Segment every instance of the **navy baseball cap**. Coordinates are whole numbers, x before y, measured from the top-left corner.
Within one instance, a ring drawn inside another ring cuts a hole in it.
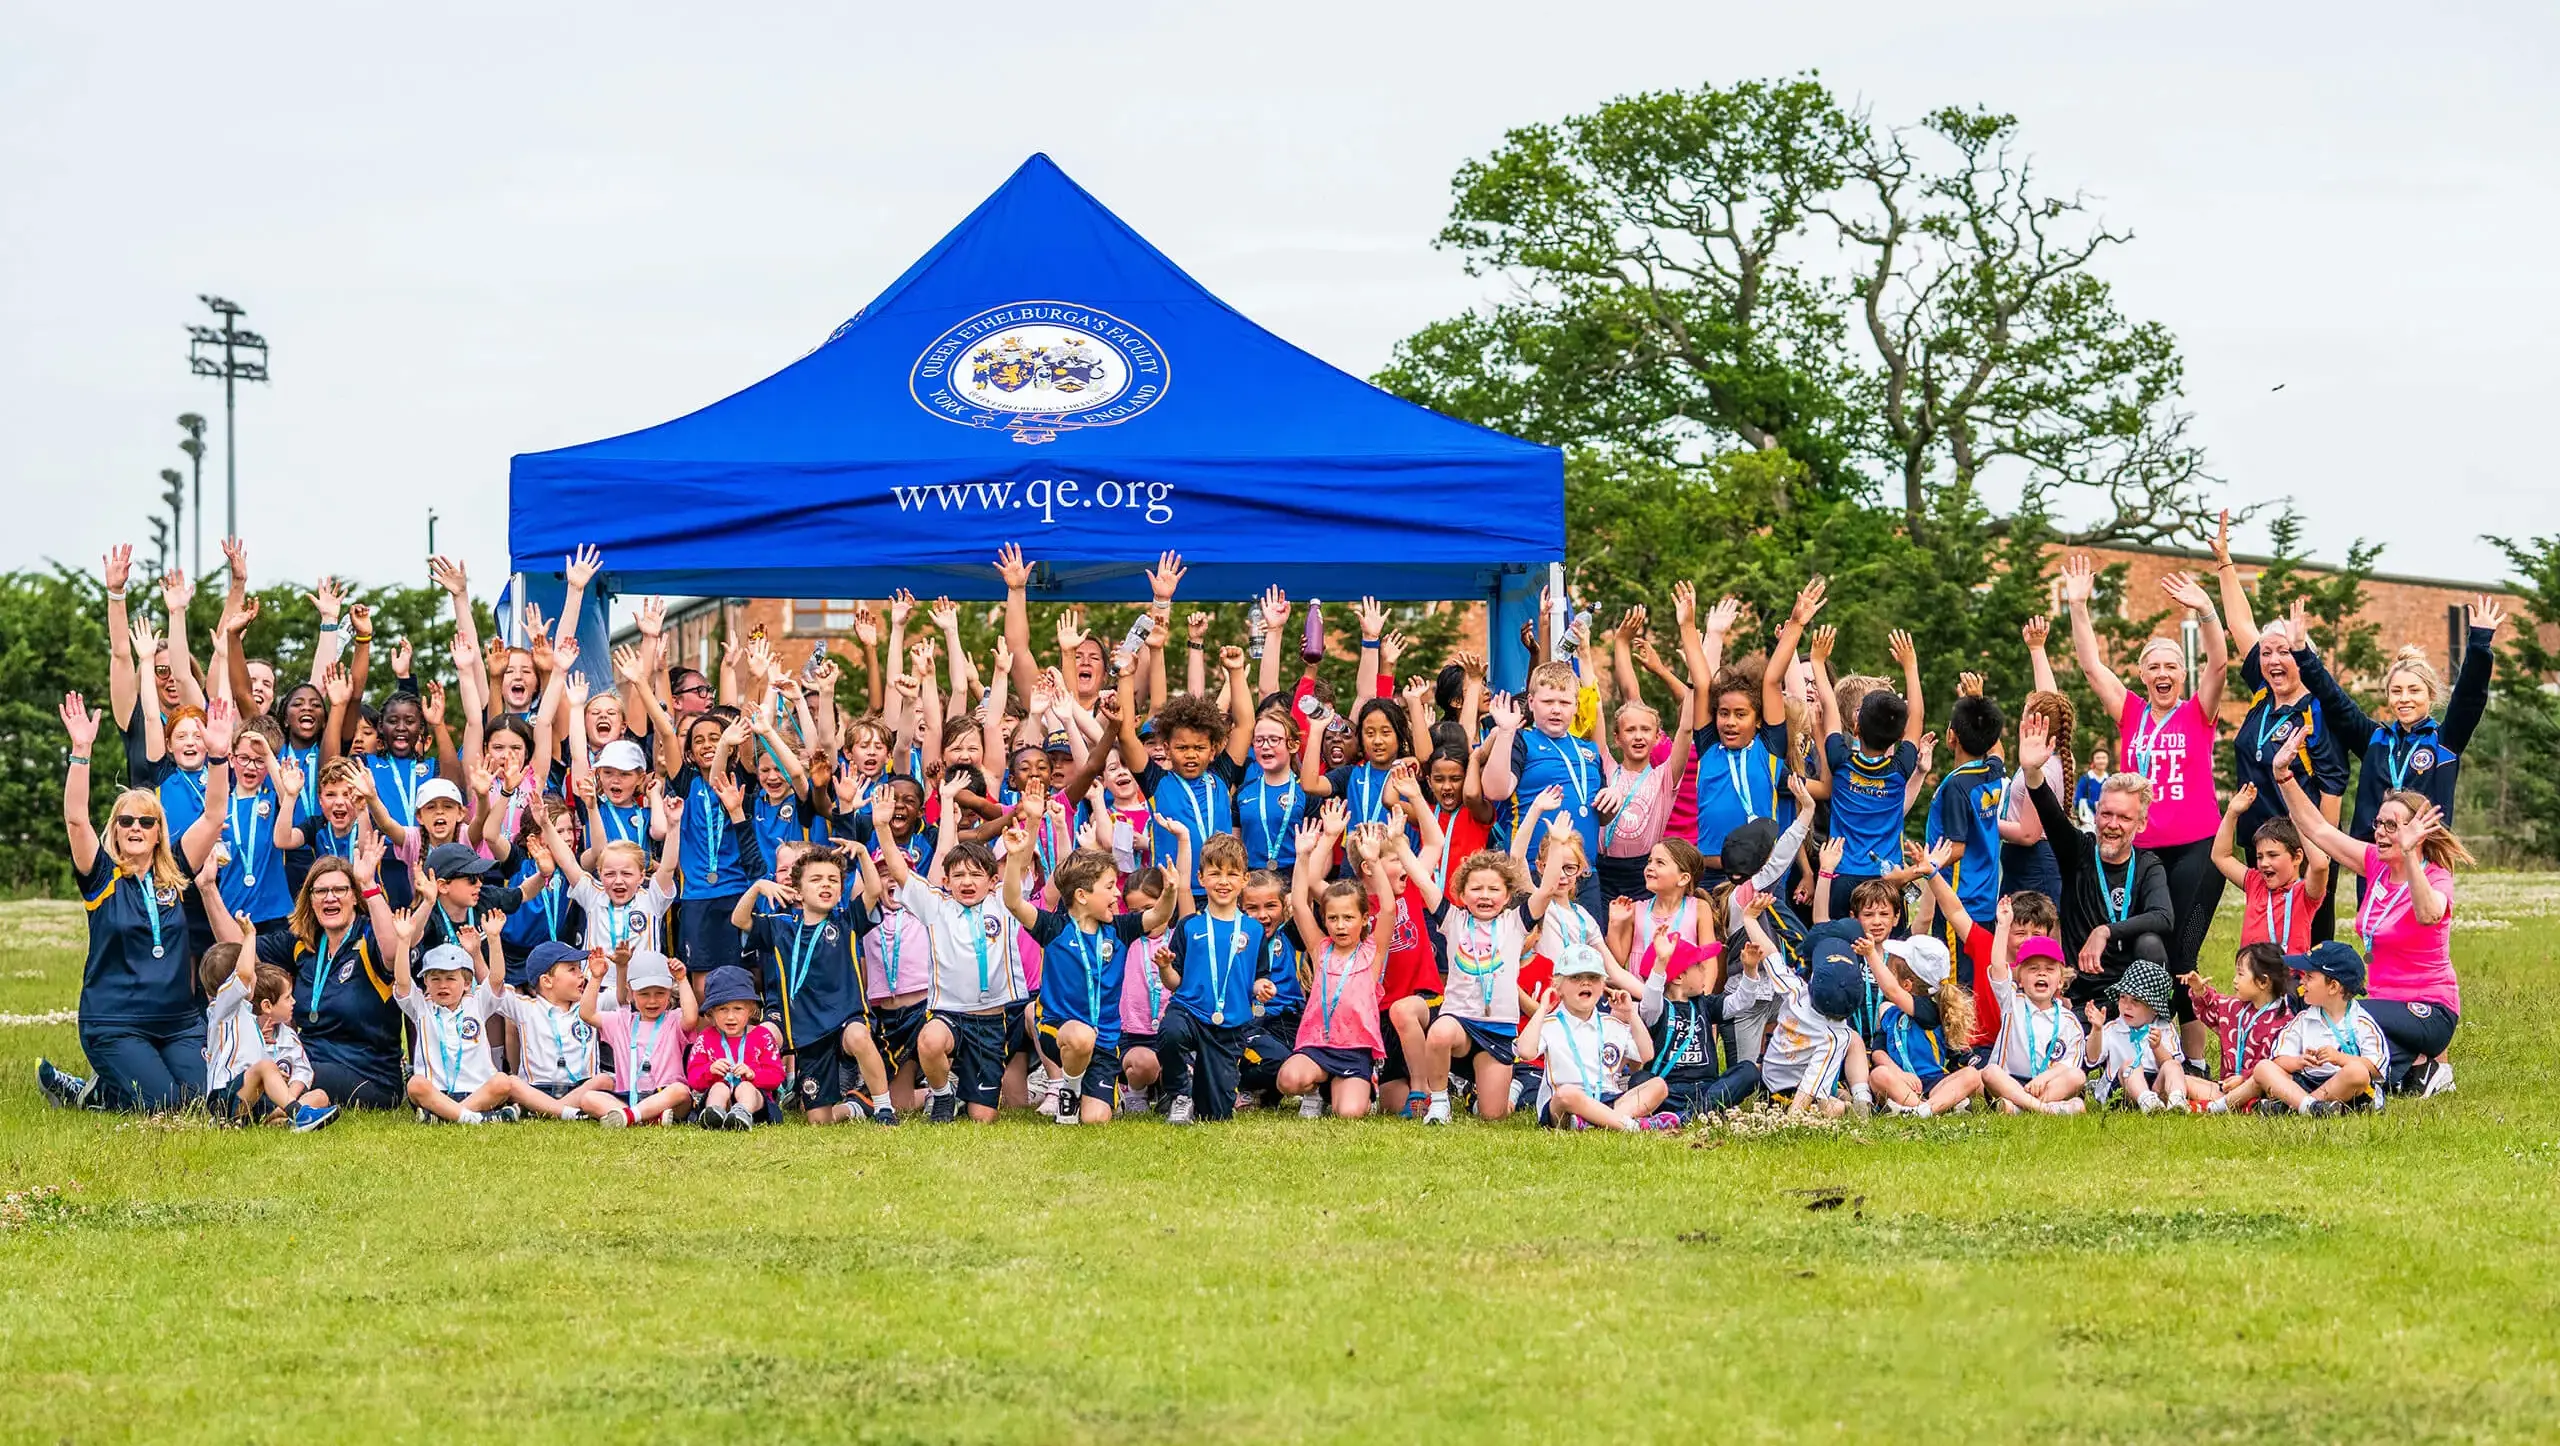
[[[1818,1013],[1835,1020],[1845,1020],[1857,1010],[1863,998],[1866,980],[1864,964],[1845,940],[1830,936],[1819,941],[1812,961],[1809,988],[1810,1003]]]
[[[526,957],[523,974],[528,987],[536,986],[551,970],[565,964],[583,965],[586,955],[574,946],[556,941],[546,940],[533,946]]]
[[[423,860],[424,869],[430,876],[440,880],[446,880],[481,877],[492,869],[492,863],[470,847],[455,842],[433,846]]]
[[[2352,947],[2340,941],[2333,940],[2314,945],[2307,953],[2285,956],[2285,966],[2293,972],[2325,975],[2338,981],[2352,998],[2366,993],[2367,971],[2365,961]]]

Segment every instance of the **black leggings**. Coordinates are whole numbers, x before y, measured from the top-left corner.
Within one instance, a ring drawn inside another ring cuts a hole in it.
[[[2211,928],[2226,883],[2214,860],[2213,840],[2209,838],[2186,843],[2153,848],[2167,873],[2175,925],[2168,942],[2168,968],[2172,976],[2195,971],[2202,946]]]

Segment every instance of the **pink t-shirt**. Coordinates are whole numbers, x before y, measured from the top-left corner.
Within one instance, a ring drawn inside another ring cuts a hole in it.
[[[903,994],[924,992],[928,989],[932,962],[932,948],[927,927],[921,918],[894,902],[894,895],[884,899],[879,924],[864,937],[861,947],[867,999],[875,1003]]]
[[[1125,952],[1121,997],[1121,1026],[1124,1039],[1129,1035],[1150,1036],[1156,1034],[1170,990],[1163,982],[1154,961],[1162,946],[1155,938],[1142,938],[1130,944]]]
[[[1632,787],[1619,813],[1602,824],[1602,854],[1618,858],[1642,858],[1665,837],[1693,837],[1695,825],[1695,792],[1693,772],[1687,788],[1679,788],[1680,779],[1661,766],[1673,745],[1667,740],[1655,749],[1647,771]],[[1674,813],[1668,804],[1684,797],[1689,805],[1688,834],[1677,833]],[[1633,780],[1635,770],[1621,770],[1619,780]]]
[[[2212,769],[2218,732],[2192,696],[2180,700],[2165,720],[2154,717],[2144,697],[2129,691],[2119,721],[2119,766],[2149,778],[2153,792],[2146,828],[2136,837],[2137,847],[2155,849],[2210,839],[2218,832],[2220,817]]]
[[[1671,795],[1663,828],[1656,838],[1671,837],[1694,840],[1696,835],[1696,782],[1699,761],[1693,748],[1684,764],[1679,780]],[[1653,761],[1658,765],[1668,757],[1672,744],[1668,735],[1656,745]]]
[[[1381,1030],[1380,969],[1373,937],[1346,954],[1327,941],[1313,952],[1313,979],[1295,1043],[1298,1048],[1321,1047],[1367,1051],[1382,1060],[1386,1051]]]
[[[600,1037],[612,1046],[615,1061],[614,1090],[627,1096],[635,1091],[642,1096],[685,1081],[686,1041],[678,1012],[672,1007],[653,1020],[643,1020],[635,1010],[617,1009],[601,1013]],[[646,1061],[636,1085],[631,1073],[641,1054],[634,1041],[648,1047]]]
[[[2446,905],[2444,915],[2432,926],[2416,920],[2410,889],[2370,843],[2363,857],[2367,890],[2356,916],[2356,931],[2367,939],[2369,996],[2385,1000],[2433,1004],[2459,1014],[2461,1007],[2458,983],[2450,954],[2450,936],[2453,926],[2454,880],[2450,872],[2430,863],[2423,866],[2424,876]]]

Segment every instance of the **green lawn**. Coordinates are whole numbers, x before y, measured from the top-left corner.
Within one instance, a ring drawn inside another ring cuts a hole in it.
[[[2386,1441],[2560,1437],[2560,1104],[2552,1097],[2554,879],[2467,879],[2458,947],[2468,1003],[2457,1096],[2345,1121],[2110,1117],[1884,1123],[1767,1137],[1606,1138],[1464,1123],[1449,1129],[1259,1117],[1177,1133],[1153,1121],[1069,1131],[1026,1117],[988,1128],[605,1132],[589,1125],[430,1130],[397,1118],[355,1118],[311,1138],[48,1112],[30,1078],[36,1054],[77,1055],[68,1023],[28,1022],[75,999],[77,909],[0,904],[0,1171],[8,1191],[62,1190],[0,1211],[0,1441],[620,1441],[1690,1440]],[[1850,1199],[1816,1211],[1805,1192],[1828,1185]]]

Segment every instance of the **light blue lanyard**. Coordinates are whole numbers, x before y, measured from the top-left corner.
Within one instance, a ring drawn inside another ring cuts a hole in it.
[[[2124,868],[2123,902],[2119,907],[2112,890],[2104,890],[2104,862],[2100,861],[2102,889],[2107,895],[2105,902],[2111,923],[2122,923],[2132,912],[2135,876],[2139,858],[2139,849],[2129,851]]]
[[[991,988],[991,961],[989,943],[982,915],[985,904],[974,906],[963,906],[963,916],[967,923],[975,950],[978,973],[978,993],[982,1001]]]
[[[644,1071],[651,1067],[654,1061],[654,1046],[664,1027],[666,1017],[662,1015],[653,1021],[635,1018],[631,1033],[633,1047],[629,1070],[630,1082],[626,1094],[628,1104],[635,1110],[640,1100]],[[639,1030],[644,1022],[651,1028],[646,1042],[642,1041]]]
[[[310,1008],[311,1016],[315,1028],[319,1025],[322,997],[330,974],[334,966],[334,956],[338,948],[343,947],[345,940],[352,937],[353,929],[352,924],[340,941],[332,942],[324,928],[321,950],[315,975]],[[155,941],[158,932],[155,924]],[[158,951],[155,943],[155,956]]]
[[[2052,1009],[2052,1032],[2045,1045],[2039,1047],[2035,1041],[2035,1025],[2044,1012],[2031,1006],[2027,1008],[2025,1033],[2029,1048],[2030,1066],[2048,1065],[2059,1061],[2061,1050],[2061,1036],[2066,1007],[2058,1001]]]
[[[1383,816],[1382,800],[1386,782],[1385,771],[1363,762],[1351,769],[1352,820],[1355,824],[1368,822]],[[1364,775],[1374,781],[1374,786],[1364,789],[1362,785]]]
[[[151,955],[155,960],[165,957],[160,901],[156,888],[148,879],[125,875],[135,882],[146,912],[152,937]]]
[[[1204,933],[1209,952],[1210,990],[1213,1012],[1213,1023],[1223,1024],[1223,1003],[1227,993],[1228,981],[1241,957],[1245,940],[1242,930],[1245,919],[1241,916],[1231,922],[1227,945],[1221,947],[1217,935],[1217,918],[1203,914]]]
[[[825,927],[823,921],[813,932],[804,919],[795,922],[795,933],[792,954],[785,976],[785,989],[789,996],[796,997],[806,977],[816,944],[823,939]]]
[[[574,1027],[565,1033],[560,1023],[561,1011],[546,1005],[546,1024],[555,1044],[555,1050],[562,1070],[571,1080],[582,1082],[592,1070],[585,1068],[574,1068],[571,1063],[570,1039],[574,1036]]]
[[[1088,1014],[1098,1026],[1101,1020],[1100,975],[1110,956],[1110,945],[1103,940],[1109,926],[1090,934],[1071,921],[1064,937],[1074,941],[1068,948],[1084,967],[1088,999]]]
[[[1294,811],[1296,787],[1294,777],[1276,788],[1266,778],[1259,780],[1261,787],[1255,792],[1256,814],[1260,829],[1266,866],[1276,863],[1281,853],[1281,840],[1272,822],[1271,809],[1273,794],[1279,794],[1281,815],[1284,821]]]
[[[226,822],[239,852],[243,887],[255,887],[258,868],[260,833],[271,845],[273,833],[256,829],[256,808],[265,795],[263,787],[258,791],[226,805]],[[248,805],[247,822],[242,822],[242,803]]]
[[[1606,1081],[1599,1066],[1605,1062],[1605,1017],[1595,1010],[1592,1020],[1594,1029],[1595,1043],[1592,1057],[1586,1058],[1579,1047],[1569,1013],[1559,1013],[1553,1020],[1560,1028],[1564,1043],[1577,1071],[1577,1079],[1595,1092],[1605,1088]]]
[[[444,1066],[445,1089],[454,1090],[460,1088],[460,1066],[465,1044],[460,1026],[461,1020],[460,1010],[448,1010],[431,1006],[430,1013],[433,1020],[434,1047]],[[449,1025],[451,1038],[450,1048],[445,1044]]]
[[[2235,1028],[2233,1058],[2227,1078],[2245,1078],[2247,1071],[2246,1059],[2250,1034],[2261,1021],[2280,1007],[2280,1002],[2272,1002],[2267,1005],[2244,1011]]]
[[[1333,1020],[1346,991],[1349,971],[1336,972],[1332,964],[1340,950],[1327,939],[1318,969],[1318,997],[1321,1025],[1326,1043],[1334,1041]],[[1354,972],[1358,969],[1356,946],[1350,953]]]

